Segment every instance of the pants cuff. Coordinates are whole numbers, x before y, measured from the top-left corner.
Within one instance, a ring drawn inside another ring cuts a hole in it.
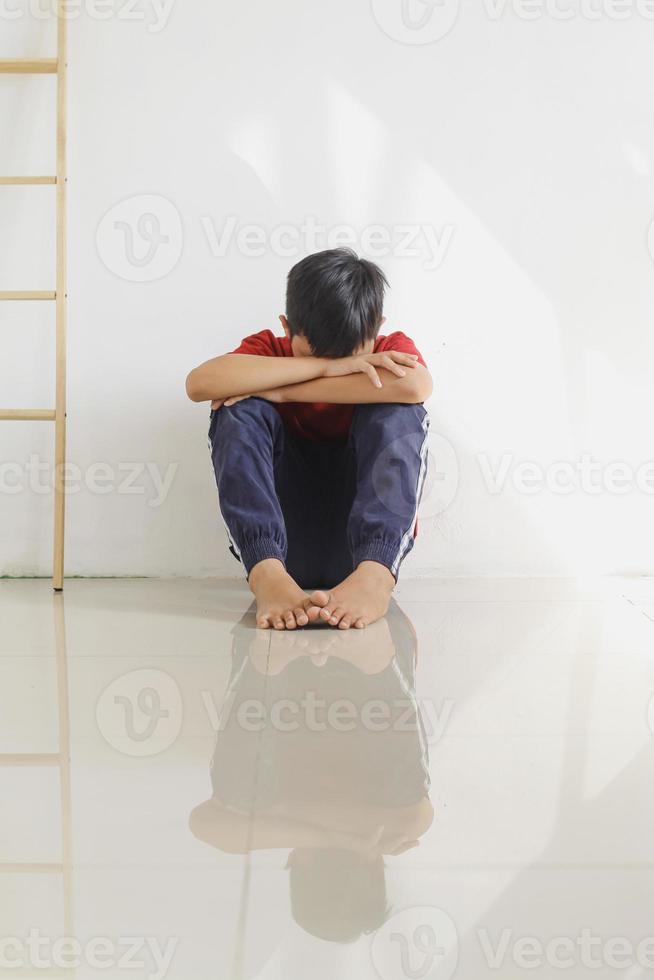
[[[354,552],[354,561],[355,569],[363,561],[374,561],[383,565],[390,570],[397,582],[398,573],[399,569],[394,567],[398,559],[399,549],[398,545],[384,541],[371,541],[356,548]]]
[[[260,562],[267,559],[279,559],[285,566],[285,554],[278,542],[271,538],[261,538],[243,545],[241,549],[241,560],[246,570],[248,578],[253,567]]]

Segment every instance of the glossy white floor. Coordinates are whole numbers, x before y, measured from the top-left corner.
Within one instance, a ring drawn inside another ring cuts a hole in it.
[[[54,597],[47,582],[0,582],[0,692],[3,801],[0,813],[1,964],[43,976],[76,966],[75,975],[119,978],[388,980],[542,976],[646,978],[654,971],[654,583],[641,580],[586,585],[550,580],[470,580],[402,582],[388,619],[362,634],[318,629],[294,634],[257,633],[251,626],[249,594],[240,582],[105,580],[68,582],[64,596]]]

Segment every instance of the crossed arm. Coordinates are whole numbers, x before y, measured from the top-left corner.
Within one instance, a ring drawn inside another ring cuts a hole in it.
[[[272,357],[242,354],[227,354],[204,363],[190,373],[185,384],[189,399],[197,402],[211,401],[215,407],[247,397],[256,396],[275,402],[319,402],[337,404],[361,404],[378,402],[414,404],[423,402],[431,395],[433,384],[428,370],[418,362],[416,356],[392,351],[334,359],[313,357]]]
[[[397,808],[362,804],[324,806],[299,802],[277,807],[276,812],[262,812],[244,815],[226,808],[217,799],[211,799],[196,807],[190,815],[190,828],[196,838],[224,852],[238,854],[264,849],[287,848],[338,848],[372,856],[399,854],[418,845],[419,839],[430,827],[434,818],[434,810],[428,796],[413,804]]]

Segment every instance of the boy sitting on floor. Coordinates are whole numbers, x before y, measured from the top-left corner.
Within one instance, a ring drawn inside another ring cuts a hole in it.
[[[185,386],[192,401],[212,401],[209,438],[221,509],[233,555],[243,563],[257,603],[257,626],[281,630],[321,622],[344,629],[365,627],[385,615],[401,564],[413,546],[418,506],[426,473],[428,417],[422,403],[432,394],[432,379],[414,343],[400,331],[380,337],[386,280],[380,268],[347,249],[334,249],[311,255],[292,268],[288,278],[286,316],[280,316],[284,338],[265,330],[244,339],[237,350],[206,362],[190,372]]]

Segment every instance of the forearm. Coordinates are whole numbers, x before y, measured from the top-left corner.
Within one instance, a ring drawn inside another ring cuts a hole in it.
[[[254,394],[260,391],[281,388],[318,379],[324,374],[327,364],[326,359],[313,357],[281,357],[240,354],[227,354],[204,363],[189,374],[186,383],[187,395],[196,402],[224,399],[234,396]]]
[[[248,816],[225,809],[214,799],[197,807],[191,814],[190,827],[195,837],[225,852],[237,854],[259,849],[305,847],[326,847],[334,845],[328,831],[285,816],[281,817],[273,814],[257,814],[253,822]]]
[[[433,385],[429,373],[422,365],[406,373],[406,377],[401,378],[384,369],[378,371],[382,387],[374,387],[366,375],[354,374],[335,378],[323,377],[277,389],[281,402],[311,402],[341,404],[395,403],[416,404],[425,401],[431,394]]]

